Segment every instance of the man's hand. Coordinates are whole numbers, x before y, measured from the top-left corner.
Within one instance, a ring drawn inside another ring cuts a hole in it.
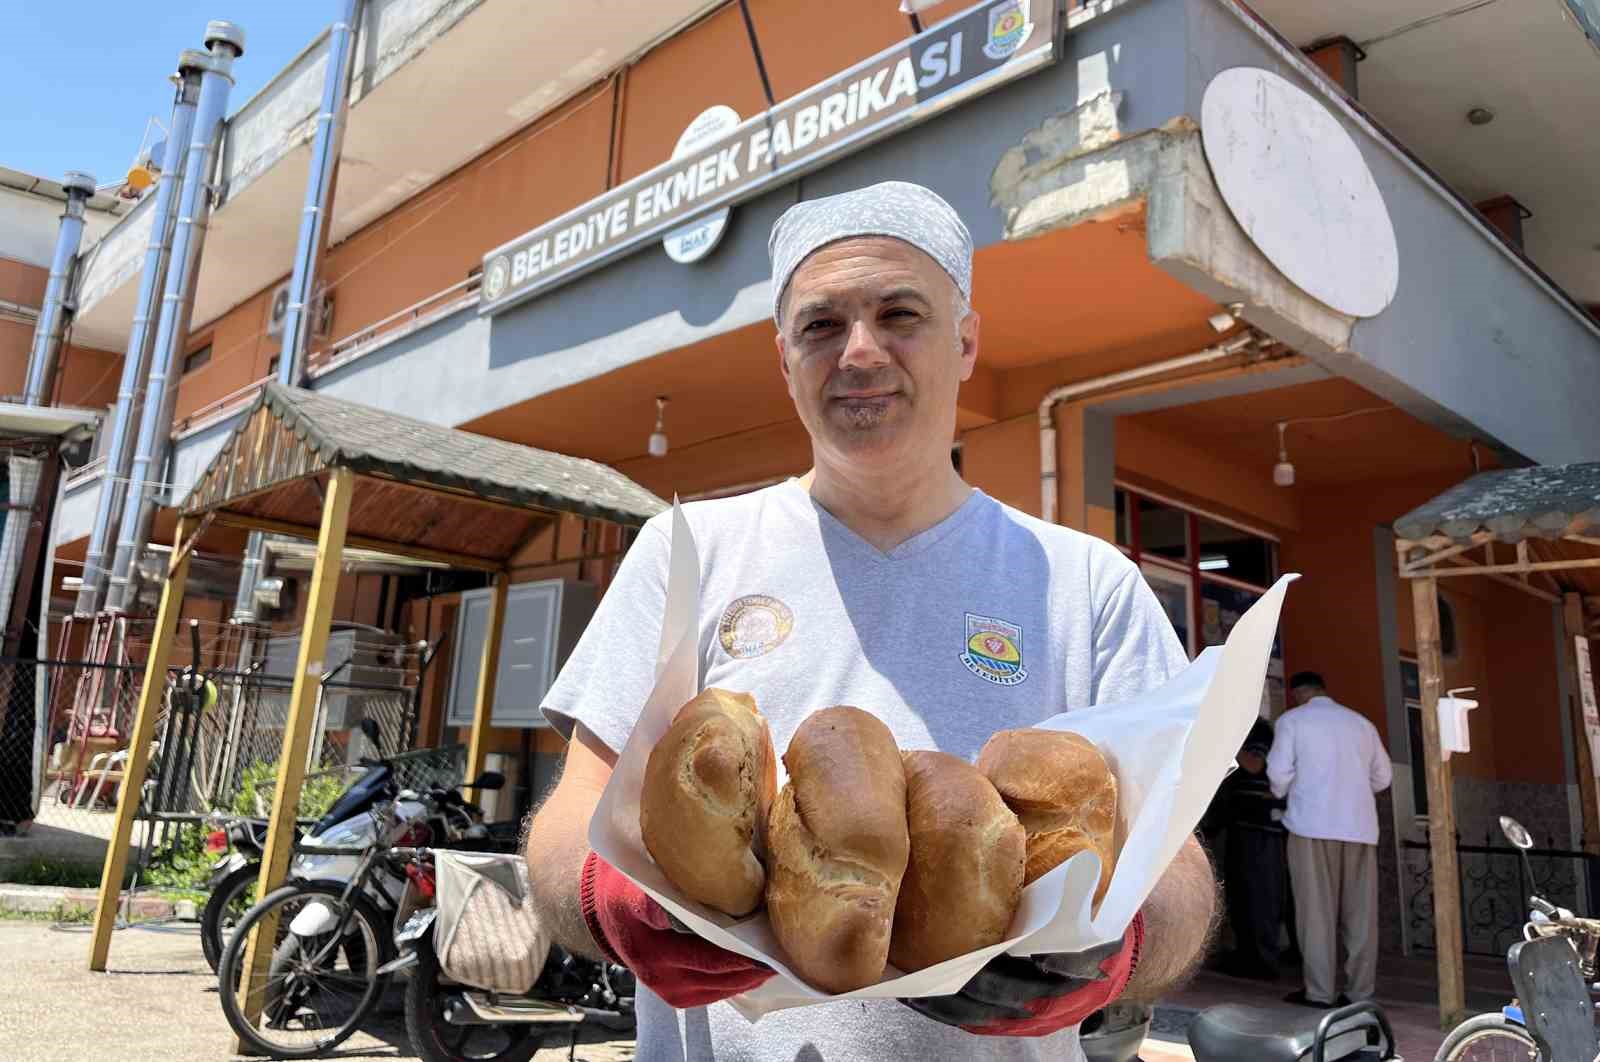
[[[1005,1036],[1044,1036],[1081,1023],[1086,1017],[1115,1001],[1122,994],[1139,963],[1143,939],[1143,915],[1139,915],[1120,940],[1085,952],[1019,957],[1001,954],[984,966],[958,993],[945,996],[909,998],[900,1001],[927,1017],[978,1035]]]
[[[680,1009],[707,1005],[758,987],[774,974],[770,968],[716,946],[691,933],[676,930],[667,912],[628,878],[591,852],[584,866],[580,892],[582,911],[594,940],[617,962],[631,970],[637,978],[670,1005]]]

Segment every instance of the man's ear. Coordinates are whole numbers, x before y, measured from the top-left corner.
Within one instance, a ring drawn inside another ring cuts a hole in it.
[[[787,362],[785,337],[780,330],[774,337],[775,345],[778,355],[780,370],[784,378],[786,386],[791,398],[794,399],[794,385]]]
[[[979,348],[980,318],[978,311],[971,309],[960,323],[958,331],[961,344],[961,369],[959,379],[964,382],[971,378],[975,368]]]

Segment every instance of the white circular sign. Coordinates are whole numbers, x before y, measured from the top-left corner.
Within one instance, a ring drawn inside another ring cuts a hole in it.
[[[709,216],[674,230],[663,238],[664,250],[674,261],[685,264],[696,262],[710,254],[720,241],[732,211],[726,207]],[[680,137],[671,157],[675,160],[699,151],[720,139],[741,122],[740,115],[729,106],[717,104],[703,112],[693,120]]]
[[[1398,251],[1392,223],[1381,193],[1355,141],[1321,102],[1280,76],[1259,68],[1237,67],[1218,74],[1204,90],[1201,126],[1203,146],[1218,188],[1231,213],[1257,247],[1294,284],[1333,309],[1357,317],[1373,317],[1393,302],[1398,286]]]

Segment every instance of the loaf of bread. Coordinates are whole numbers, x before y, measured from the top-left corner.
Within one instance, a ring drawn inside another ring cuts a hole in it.
[[[770,923],[795,972],[814,987],[837,995],[880,981],[888,958],[895,906],[909,856],[905,774],[894,738],[885,724],[860,708],[837,706],[813,712],[796,731],[782,759],[790,775],[773,806],[768,836],[769,870],[766,898]]]
[[[690,898],[737,918],[748,914],[760,905],[767,881],[761,858],[762,836],[776,787],[776,760],[766,721],[750,695],[711,688],[685,704],[648,758],[640,798],[640,827],[644,844],[667,878]]]
[[[1109,766],[1093,743],[1076,734],[1032,728],[996,732],[981,751],[976,765],[994,785],[1005,802],[1017,815],[1027,834],[1027,863],[1024,884],[1030,883],[1081,850],[1092,849],[1100,855],[1101,875],[1094,899],[1097,904],[1109,886],[1114,867],[1117,814],[1117,782]]]
[[[890,961],[903,972],[918,970],[1004,940],[1021,898],[1026,860],[1026,835],[1022,825],[985,776],[966,761],[940,751],[909,751],[904,753],[910,856],[895,911]]]

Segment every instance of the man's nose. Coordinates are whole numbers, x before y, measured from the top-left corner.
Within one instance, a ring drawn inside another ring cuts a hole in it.
[[[851,325],[845,346],[839,361],[840,368],[871,369],[888,363],[889,357],[867,321],[857,321]]]

